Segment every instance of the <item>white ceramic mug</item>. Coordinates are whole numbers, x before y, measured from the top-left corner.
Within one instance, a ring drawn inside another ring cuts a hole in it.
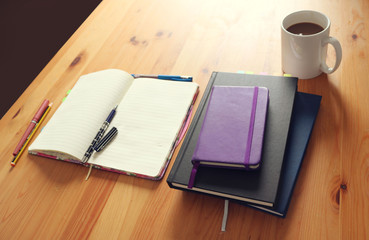
[[[341,46],[338,40],[329,36],[330,28],[330,21],[328,17],[321,13],[314,11],[306,10],[304,11],[294,12],[284,18],[281,25],[282,70],[286,73],[301,79],[308,79],[313,78],[319,75],[323,72],[329,74],[334,72],[339,67],[342,57],[342,51]],[[291,26],[298,23],[313,23],[320,26],[324,29],[318,33],[307,35],[295,34],[286,30]],[[336,60],[333,67],[328,67],[326,63],[327,49],[328,44],[331,44],[335,50],[336,54]]]

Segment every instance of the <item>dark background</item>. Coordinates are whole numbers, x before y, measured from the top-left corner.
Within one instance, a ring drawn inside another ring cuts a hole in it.
[[[0,0],[0,75],[1,83],[0,106],[0,118],[4,117],[3,116],[22,93],[70,37],[98,5],[102,0]]]

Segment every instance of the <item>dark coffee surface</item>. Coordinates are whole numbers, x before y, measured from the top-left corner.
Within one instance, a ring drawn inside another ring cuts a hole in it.
[[[301,22],[303,23],[298,23],[291,26],[287,28],[287,31],[294,34],[310,35],[318,33],[324,30],[324,28],[319,25],[313,23],[305,22]]]

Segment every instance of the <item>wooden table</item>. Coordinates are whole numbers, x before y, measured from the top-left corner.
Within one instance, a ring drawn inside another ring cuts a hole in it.
[[[0,239],[240,239],[369,239],[369,6],[367,0],[339,1],[318,0],[251,1],[191,0],[104,0],[61,49],[0,121],[0,162]],[[88,169],[77,165],[24,154],[13,169],[10,165],[12,152],[37,108],[46,97],[55,103],[46,121],[50,119],[65,95],[81,75],[108,68],[119,68],[131,73],[192,75],[201,88],[201,97],[212,71],[236,72],[240,70],[276,74],[282,74],[280,55],[280,22],[287,13],[303,9],[312,9],[323,12],[332,20],[331,35],[339,39],[343,49],[343,58],[340,68],[333,74],[299,81],[299,91],[323,95],[321,107],[287,216],[284,220],[231,202],[226,232],[221,232],[224,201],[217,198],[170,189],[165,180],[169,172],[158,182],[101,171],[94,171],[89,180],[84,181]]]

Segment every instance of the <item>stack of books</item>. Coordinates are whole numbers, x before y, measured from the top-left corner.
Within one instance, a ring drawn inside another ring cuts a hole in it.
[[[197,192],[225,198],[281,217],[285,217],[305,152],[320,106],[321,96],[297,92],[297,78],[292,77],[215,72],[212,75],[180,150],[168,177],[167,182],[171,188]],[[267,111],[260,166],[255,170],[236,169],[220,167],[201,166],[197,169],[196,177],[189,188],[189,183],[193,166],[192,162],[208,107],[213,86],[234,86],[263,87],[269,90],[269,103]]]

